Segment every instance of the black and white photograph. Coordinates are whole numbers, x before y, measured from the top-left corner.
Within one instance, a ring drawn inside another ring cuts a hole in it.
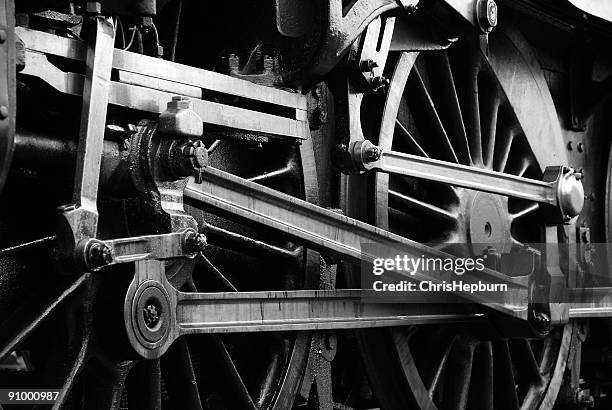
[[[0,410],[612,410],[612,0],[0,0]]]

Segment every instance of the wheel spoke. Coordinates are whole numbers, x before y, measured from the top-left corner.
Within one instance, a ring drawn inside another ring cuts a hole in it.
[[[57,408],[61,408],[65,407],[77,377],[86,364],[90,347],[90,337],[87,329],[80,329],[77,334],[71,335],[69,345],[56,346],[55,353],[48,361],[45,365],[44,373],[39,384],[41,388],[49,388],[50,385],[60,390],[59,394],[54,404]]]
[[[79,290],[91,275],[87,272],[76,279],[60,279],[54,290],[46,287],[30,295],[27,300],[23,303],[22,308],[18,310],[8,319],[0,325],[0,358],[2,358],[16,349],[18,345],[28,337],[41,323],[44,319],[48,317],[67,299],[78,290]]]
[[[468,56],[464,58],[454,60],[466,61],[466,64],[460,64],[456,67],[452,67],[455,74],[458,94],[463,118],[473,164],[478,165],[483,165],[482,153],[480,121],[480,108],[479,104],[477,79],[480,68],[474,61],[474,56]],[[456,52],[463,52],[463,50],[456,50]],[[469,53],[474,54],[474,52]]]
[[[162,404],[161,389],[161,370],[159,358],[152,360],[142,360],[136,364],[130,372],[128,376],[127,384],[128,388],[128,400],[130,409],[145,410],[154,410],[161,409]]]
[[[529,158],[521,157],[522,158],[512,161],[512,158],[510,158],[505,171],[507,173],[523,177],[527,171],[532,164],[531,160]],[[512,156],[512,152],[510,155]]]
[[[443,372],[456,339],[456,335],[451,331],[449,332],[434,326],[425,326],[417,331],[418,343],[413,343],[411,349],[413,353],[424,384],[427,389],[429,397],[433,397],[439,385],[442,380]]]
[[[281,376],[283,367],[282,364],[286,362],[290,353],[290,341],[282,337],[277,333],[266,333],[262,336],[267,340],[269,348],[270,346],[265,375],[259,383],[261,387],[255,392],[256,396],[257,408],[264,408],[268,403],[270,399],[274,394],[276,386],[276,382]]]
[[[228,279],[212,264],[208,258],[207,258],[200,252],[197,259],[198,263],[200,263],[204,266],[208,273],[212,274],[223,286],[232,291],[237,292],[238,290],[229,279]]]
[[[496,141],[495,156],[494,162],[493,169],[501,172],[505,172],[513,140],[514,140],[515,134],[511,128],[506,128],[506,129],[498,133],[498,141]]]
[[[393,190],[388,190],[390,207],[403,211],[410,210],[422,213],[426,216],[435,217],[435,218],[453,222],[457,222],[457,216],[454,214],[444,209],[402,194]]]
[[[202,370],[207,369],[215,372],[210,379],[220,393],[226,408],[246,409],[256,410],[256,407],[229,353],[220,337],[215,335],[202,337],[205,342],[200,344],[204,349],[202,362],[207,364],[202,366]]]
[[[472,381],[469,394],[468,405],[468,409],[481,409],[486,410],[494,408],[493,398],[494,394],[493,375],[493,356],[491,342],[483,342],[476,348],[474,356],[474,364],[471,377]]]
[[[448,133],[455,151],[461,163],[468,165],[472,163],[467,136],[459,102],[456,87],[447,53],[443,52],[440,53],[434,53],[429,56],[430,64],[430,71],[435,79],[431,84],[432,89],[435,90],[438,97],[437,101],[441,107],[438,111],[445,124],[448,124]]]
[[[496,340],[492,342],[493,346],[494,368],[494,386],[495,396],[494,394],[495,409],[511,410],[515,410],[519,408],[519,404],[515,384],[511,358],[507,340]]]
[[[447,362],[444,380],[443,403],[441,407],[445,409],[466,409],[471,380],[472,369],[473,365],[474,345],[466,340],[457,339],[454,344]]]
[[[510,217],[511,221],[530,215],[539,210],[539,205],[537,204],[531,204],[531,205],[524,209],[518,212],[511,214]]]
[[[409,146],[409,150],[411,150],[416,154],[425,157],[429,158],[429,156],[421,146],[412,135],[401,122],[398,118],[395,121],[396,129],[400,129],[400,133]]]
[[[417,67],[415,66],[409,78],[410,92],[414,92],[420,104],[414,104],[411,108],[423,116],[429,126],[425,128],[432,130],[432,136],[427,135],[427,138],[430,143],[428,147],[436,147],[439,145],[434,143],[431,139],[435,138],[443,148],[444,152],[441,154],[444,159],[457,163],[459,162],[456,154],[451,144],[447,133],[438,114],[434,103]]]
[[[174,342],[167,352],[162,358],[162,368],[167,389],[171,404],[173,408],[194,409],[203,409],[198,390],[198,387],[190,354],[186,339],[183,337]]]
[[[104,364],[95,359],[87,363],[80,379],[79,387],[82,386],[82,398],[83,408],[92,409],[119,409],[127,374],[134,364],[133,360],[110,365]]]
[[[480,117],[483,122],[481,126],[483,140],[481,144],[483,149],[483,161],[485,166],[489,168],[493,168],[493,161],[496,135],[497,131],[498,113],[500,105],[500,101],[499,97],[495,96],[489,99],[491,100],[486,102],[482,101],[480,103],[480,108],[486,112]],[[479,95],[483,95],[482,91]]]
[[[543,379],[532,349],[529,343],[526,339],[514,339],[510,341],[510,352],[519,374],[522,380],[522,384],[531,384],[540,385],[543,383]]]

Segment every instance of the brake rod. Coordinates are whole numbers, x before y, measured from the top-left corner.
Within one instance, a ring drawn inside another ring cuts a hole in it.
[[[311,248],[331,256],[335,256],[354,262],[362,261],[371,262],[375,259],[386,257],[382,254],[371,254],[362,250],[362,244],[375,244],[377,248],[395,252],[413,259],[430,257],[443,259],[456,257],[449,254],[326,209],[211,167],[207,167],[202,174],[203,184],[195,184],[191,179],[184,192],[186,203],[234,218],[244,222],[262,225],[277,231]],[[474,293],[456,293],[474,302],[485,304],[505,314],[521,319],[526,320],[528,312],[528,275],[532,272],[525,272],[525,276],[510,277],[486,268],[460,277],[453,272],[432,270],[407,273],[405,279],[416,281],[449,282],[458,278],[466,284],[506,284],[508,292],[496,292],[494,296]]]
[[[559,172],[555,172],[552,167],[545,172],[545,177],[549,177],[550,181],[541,181],[495,171],[388,150],[379,148],[367,140],[353,141],[348,149],[352,161],[358,170],[363,171],[371,170],[417,178],[511,197],[520,198],[549,205],[559,210],[562,219],[572,218],[580,213],[584,204],[584,191],[581,181],[581,175],[568,168],[554,167],[559,168]]]

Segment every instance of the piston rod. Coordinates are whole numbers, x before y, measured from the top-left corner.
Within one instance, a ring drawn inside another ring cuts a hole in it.
[[[379,148],[367,140],[354,141],[349,148],[351,158],[358,170],[363,171],[371,170],[423,179],[485,192],[524,199],[552,206],[558,209],[563,218],[572,218],[580,213],[584,204],[584,191],[581,181],[581,175],[568,168],[554,176],[554,181],[541,181],[495,171],[438,160]]]

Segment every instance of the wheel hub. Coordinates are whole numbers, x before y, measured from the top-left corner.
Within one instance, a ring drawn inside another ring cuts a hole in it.
[[[472,252],[476,255],[480,255],[489,247],[495,248],[498,252],[503,253],[509,252],[512,244],[512,240],[510,228],[510,217],[507,204],[507,198],[492,194],[479,192],[472,195],[468,195],[467,204],[467,228],[468,238]]]

